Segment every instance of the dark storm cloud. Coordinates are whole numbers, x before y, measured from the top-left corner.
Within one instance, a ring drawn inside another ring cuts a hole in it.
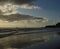
[[[34,1],[36,0],[0,0],[0,4],[1,2],[4,3],[9,2],[20,5],[23,4],[30,4]]]
[[[28,15],[17,14],[14,14],[10,15],[0,15],[0,20],[11,22],[24,20],[38,20],[42,21],[46,19],[42,18],[40,18]]]
[[[35,0],[14,0],[11,2],[14,2],[16,4],[30,4]]]
[[[3,14],[1,10],[0,11],[0,15],[2,15]]]

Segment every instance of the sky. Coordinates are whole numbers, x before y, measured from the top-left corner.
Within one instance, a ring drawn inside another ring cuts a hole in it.
[[[60,0],[0,0],[0,27],[5,28],[6,27],[7,29],[7,27],[11,28],[16,27],[22,28],[35,27],[43,27],[47,25],[53,25],[59,22],[60,22]]]

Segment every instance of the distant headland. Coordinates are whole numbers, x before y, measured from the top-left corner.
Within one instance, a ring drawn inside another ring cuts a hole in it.
[[[60,23],[55,24],[57,25],[49,25],[44,28],[60,28]]]

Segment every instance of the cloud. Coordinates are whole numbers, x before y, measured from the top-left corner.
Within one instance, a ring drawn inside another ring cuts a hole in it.
[[[4,3],[8,2],[13,3],[18,5],[25,4],[30,4],[34,1],[36,0],[0,0],[0,2]]]
[[[19,8],[30,9],[43,9],[40,7],[36,6],[31,3],[35,1],[36,0],[0,0],[0,10],[2,14],[7,15],[18,13],[17,9]]]
[[[26,20],[28,22],[46,22],[47,19],[34,17],[35,16],[25,15],[21,14],[22,13],[17,11],[18,8],[31,9],[40,9],[42,8],[34,5],[33,6],[33,2],[37,0],[0,0],[0,20],[2,20],[6,22],[13,22],[25,20],[24,21]],[[19,12],[20,14],[18,14]]]
[[[3,4],[5,5],[0,5],[0,13],[4,15],[7,15],[8,13],[8,15],[17,13],[17,9],[16,11],[17,7],[16,5],[8,4]]]
[[[0,0],[0,5],[5,5],[6,3],[10,3],[14,5],[18,5],[20,8],[31,9],[39,9],[39,7],[38,6],[34,6],[33,3],[33,2],[37,0]]]
[[[19,6],[20,8],[29,9],[42,9],[42,8],[37,6],[25,4]]]
[[[0,20],[6,21],[9,22],[15,22],[22,21],[26,21],[30,23],[31,22],[39,22],[37,23],[41,22],[39,23],[43,22],[47,22],[47,19],[45,18],[36,17],[28,15],[18,14],[12,14],[10,15],[0,15]]]
[[[43,18],[39,18],[32,16],[28,15],[24,15],[17,11],[18,8],[31,9],[40,9],[42,8],[34,5],[33,6],[33,2],[37,0],[0,0],[0,19],[5,21],[12,22],[16,21],[27,20],[27,22],[43,22],[47,21]],[[16,14],[19,13],[21,14]]]

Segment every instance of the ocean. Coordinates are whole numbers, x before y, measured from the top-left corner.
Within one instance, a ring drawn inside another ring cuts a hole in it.
[[[19,29],[15,28],[17,29],[0,29],[1,30],[3,31],[0,31],[0,49],[56,49],[60,48],[60,28],[47,28],[39,29],[31,30],[33,29],[29,30],[27,30],[21,29],[23,30]]]

